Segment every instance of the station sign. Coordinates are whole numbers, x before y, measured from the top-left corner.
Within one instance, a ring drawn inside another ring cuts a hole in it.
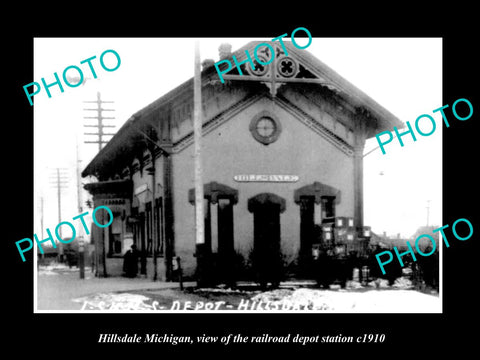
[[[243,174],[241,175],[236,175],[233,177],[235,181],[240,182],[286,182],[293,183],[299,180],[299,175],[281,175],[277,174],[277,175],[273,174],[267,175],[263,174]]]

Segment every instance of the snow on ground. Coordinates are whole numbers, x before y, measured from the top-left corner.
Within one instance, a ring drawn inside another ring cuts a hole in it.
[[[42,269],[40,270],[39,268],[38,274],[41,275],[59,275],[59,273],[48,269]]]
[[[47,265],[42,265],[38,267],[38,274],[45,275],[58,275],[62,273],[63,272],[77,272],[79,271],[78,267],[69,267],[68,265],[61,263],[52,262],[51,264]],[[89,271],[90,267],[85,267],[85,272]]]
[[[264,292],[251,297],[251,301],[263,304],[260,308],[296,310],[306,310],[349,313],[357,312],[364,313],[441,313],[441,300],[438,295],[429,295],[413,290],[413,284],[409,279],[402,277],[397,279],[392,286],[388,286],[388,281],[384,279],[377,279],[364,286],[354,281],[348,281],[345,289],[341,289],[339,285],[331,285],[329,289],[313,289],[309,288],[287,289],[280,289]]]
[[[74,301],[82,310],[127,311],[147,311],[169,309],[168,302],[174,300],[183,303],[201,301],[205,302],[222,301],[229,305],[220,309],[232,311],[299,311],[354,313],[438,313],[442,310],[440,297],[415,291],[410,280],[404,277],[397,279],[391,287],[385,279],[378,279],[365,285],[352,281],[348,281],[344,290],[338,285],[331,285],[329,289],[311,288],[313,284],[286,282],[281,284],[279,289],[262,292],[255,286],[244,286],[239,289],[219,288],[198,289],[193,294],[175,289],[169,289],[172,293],[167,296],[162,293],[162,287],[155,286],[159,290],[154,299],[149,292],[141,293],[153,286],[149,280],[119,278],[78,280],[76,273],[78,269],[69,267],[63,264],[53,264],[39,267],[39,275],[61,275],[52,277],[40,277],[39,298],[46,297],[38,309],[54,309],[49,302],[57,300],[59,290],[65,298],[61,308],[69,309],[69,302]],[[158,301],[167,307],[158,307]]]
[[[430,295],[408,289],[412,286],[408,279],[400,280],[390,287],[385,282],[371,283],[365,288],[358,283],[352,282],[347,283],[347,288],[335,290],[329,289],[295,288],[282,288],[263,292],[213,288],[198,290],[204,293],[215,293],[215,301],[230,299],[233,294],[237,300],[236,306],[229,306],[228,310],[249,311],[267,311],[271,312],[292,311],[301,311],[345,313],[441,313],[441,299],[435,295]],[[82,304],[82,310],[124,310],[147,311],[167,309],[171,307],[158,307],[158,302],[147,296],[125,292],[107,292],[77,298],[72,301]],[[178,290],[178,297],[174,301],[184,303],[193,299]],[[227,296],[222,298],[222,292]]]
[[[294,290],[279,289],[258,294],[251,298],[252,301],[268,304],[269,308],[282,308],[305,310],[312,310],[334,312],[343,312],[350,313],[354,312],[369,313],[424,313],[441,312],[441,300],[436,296],[424,294],[416,291],[408,290],[370,290],[363,292],[339,291],[312,289],[303,288]]]
[[[139,294],[123,293],[99,293],[92,296],[89,296],[73,299],[74,302],[79,302],[83,304],[81,310],[153,310],[152,305],[145,304],[144,301],[152,300],[150,298]]]

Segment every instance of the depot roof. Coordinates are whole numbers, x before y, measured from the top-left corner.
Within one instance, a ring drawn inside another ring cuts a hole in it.
[[[290,42],[284,41],[288,53],[304,65],[320,80],[319,85],[329,89],[355,107],[367,110],[371,115],[370,122],[366,124],[371,130],[366,137],[372,137],[379,132],[403,127],[403,123],[394,115],[366,94],[306,50],[297,48]],[[145,118],[153,112],[162,109],[178,97],[193,91],[193,77],[132,115],[118,131],[114,137],[107,143],[82,172],[82,176],[94,175],[115,163],[121,158],[130,157],[127,153],[137,148],[139,143],[145,142],[145,136],[138,131],[141,125],[145,125]],[[224,58],[233,62],[233,55],[240,61],[246,58],[245,51],[252,55],[255,48],[262,41],[252,41]],[[215,66],[208,66],[201,71],[202,83],[220,81]]]

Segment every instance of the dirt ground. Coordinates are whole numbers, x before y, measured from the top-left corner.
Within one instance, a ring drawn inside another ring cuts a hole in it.
[[[104,278],[94,278],[89,272],[84,279],[80,281],[77,270],[59,267],[61,268],[44,268],[39,271],[37,282],[37,309],[41,311],[120,311],[148,312],[155,311],[177,312],[246,311],[302,311],[341,312],[419,312],[436,313],[441,312],[442,302],[438,293],[430,289],[416,290],[407,278],[399,278],[393,286],[388,286],[388,281],[379,279],[366,284],[350,281],[345,288],[334,286],[324,289],[317,288],[314,282],[298,282],[290,281],[281,283],[280,288],[263,291],[253,283],[237,284],[237,289],[215,288],[197,289],[195,282],[185,283],[185,289],[180,290],[178,283],[153,282],[148,279],[131,279],[118,277]]]
[[[252,287],[241,289],[223,289],[219,288],[199,289],[188,287],[183,290],[177,289],[142,290],[133,292],[146,298],[145,304],[153,310],[196,312],[225,311],[274,312],[280,311],[351,312],[429,312],[441,312],[441,300],[437,293],[427,294],[411,289],[396,287],[367,287],[323,289],[301,286],[284,286],[280,288],[262,291],[258,288]]]

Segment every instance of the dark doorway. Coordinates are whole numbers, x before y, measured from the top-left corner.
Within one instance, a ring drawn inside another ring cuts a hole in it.
[[[251,256],[252,266],[256,279],[262,287],[266,287],[269,282],[274,287],[278,286],[283,276],[283,261],[280,243],[281,238],[280,225],[280,215],[285,209],[285,200],[273,194],[266,193],[257,195],[249,200],[249,211],[253,213],[254,221],[254,246]]]
[[[231,199],[218,199],[218,244],[217,257],[220,282],[232,286],[234,285],[236,276],[234,244],[233,213],[233,204]]]
[[[314,208],[315,203],[314,202],[315,198],[311,196],[302,196],[300,199],[300,234],[299,271],[299,275],[305,276],[309,273],[312,261],[312,246],[315,239]]]
[[[140,246],[140,274],[145,275],[146,275],[146,256],[147,252],[146,251],[145,230],[145,212],[141,212],[139,216],[140,219],[139,224]]]
[[[139,248],[141,260],[141,274],[144,275],[146,274],[145,239],[145,213],[143,212],[139,213],[137,206],[132,209],[131,221],[133,233],[133,242],[138,250]]]

